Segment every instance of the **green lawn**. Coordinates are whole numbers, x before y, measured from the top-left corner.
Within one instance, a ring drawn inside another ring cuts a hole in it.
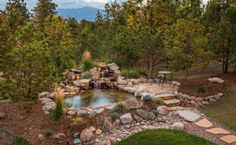
[[[226,93],[225,94],[220,100],[213,104],[204,106],[201,110],[208,116],[212,118],[220,123],[224,124],[225,125],[234,130],[236,130],[236,84],[231,90]]]
[[[122,140],[122,141],[117,143],[116,145],[216,145],[206,140],[193,135],[191,135],[185,132],[181,131],[172,130],[162,129],[156,129],[154,130],[148,130],[141,132],[138,133],[131,136],[126,139]]]

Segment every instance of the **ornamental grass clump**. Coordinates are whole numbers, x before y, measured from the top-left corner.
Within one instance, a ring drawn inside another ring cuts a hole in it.
[[[53,111],[53,117],[57,120],[61,118],[63,116],[65,112],[64,111],[64,95],[63,91],[60,87],[56,87],[55,90],[56,95],[55,99],[56,105]]]
[[[114,112],[124,113],[124,112],[129,110],[129,107],[127,106],[128,105],[122,102],[120,102],[116,104],[115,105],[112,109]]]

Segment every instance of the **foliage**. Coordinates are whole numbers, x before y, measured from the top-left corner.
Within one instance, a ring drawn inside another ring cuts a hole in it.
[[[121,71],[121,75],[127,78],[138,78],[139,76],[138,72],[134,70],[125,70],[125,69]]]
[[[206,87],[204,85],[200,85],[198,88],[198,92],[201,93],[206,93]]]
[[[114,112],[110,114],[110,116],[113,122],[120,118],[120,115],[118,113]]]
[[[151,96],[150,95],[146,95],[142,97],[142,101],[145,103],[152,102],[153,101]]]
[[[90,71],[89,70],[96,66],[91,60],[85,60],[84,62],[83,60],[80,66],[81,69],[86,72],[86,71]]]
[[[51,137],[53,135],[53,131],[51,129],[48,129],[44,130],[42,134],[46,137]]]
[[[75,119],[74,117],[72,124],[71,125],[75,127],[76,126],[77,127],[81,127],[85,125],[86,124],[86,120],[85,122],[84,118],[80,117],[76,117]]]
[[[160,105],[164,105],[164,103],[162,99],[158,99],[154,101],[156,101],[156,104]]]
[[[124,113],[124,112],[129,110],[129,108],[125,103],[121,102],[117,103],[116,102],[115,107],[114,105],[112,109],[115,113],[116,112]]]
[[[30,143],[24,138],[26,137],[20,136],[16,136],[15,143],[18,145],[30,145]]]
[[[54,80],[53,74],[54,72],[50,63],[50,56],[48,53],[48,46],[43,39],[44,35],[36,28],[33,22],[29,22],[23,27],[17,30],[14,36],[12,36],[11,41],[13,47],[11,52],[8,53],[8,64],[6,67],[6,76],[14,85],[14,87],[18,89],[16,92],[20,92],[17,95],[26,99],[32,99],[36,98],[38,92],[42,91],[49,87],[51,82]]]
[[[10,99],[15,102],[16,100],[17,102],[20,98],[21,97],[17,96],[18,92],[17,94],[17,88],[15,88],[15,85],[11,82],[8,80],[1,80],[0,83],[0,91],[1,89],[0,94],[0,100],[9,99]]]
[[[24,108],[30,110],[28,109],[32,109],[32,106],[36,103],[34,101],[30,100],[21,100],[20,102],[23,106]]]
[[[81,79],[88,79],[92,77],[92,75],[90,71],[86,71],[86,72],[81,73]]]
[[[56,87],[55,90],[56,95],[55,98],[56,106],[53,111],[53,117],[57,120],[59,119],[63,116],[65,112],[64,111],[64,95],[63,91],[60,87]]]
[[[206,145],[215,145],[215,144],[210,142],[205,139],[189,134],[183,131],[174,130],[162,129],[154,129],[152,130],[146,130],[142,132],[140,132],[130,136],[127,138],[117,143],[116,145],[131,145],[129,144],[138,145],[177,145],[175,144],[182,145]]]

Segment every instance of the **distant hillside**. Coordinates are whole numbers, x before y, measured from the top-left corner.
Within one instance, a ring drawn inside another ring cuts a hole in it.
[[[69,9],[63,9],[59,8],[58,11],[58,15],[65,17],[71,17],[75,18],[79,21],[82,21],[80,20],[84,19],[91,21],[94,21],[97,13],[99,10],[103,15],[104,13],[105,12],[101,9],[99,9],[91,7],[81,7],[83,8]]]

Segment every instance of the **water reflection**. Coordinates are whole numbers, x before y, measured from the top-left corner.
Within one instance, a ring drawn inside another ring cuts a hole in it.
[[[128,93],[126,92],[113,89],[105,90],[96,89],[94,90],[88,91],[78,96],[76,96],[65,98],[65,104],[69,106],[69,107],[76,108],[90,106],[100,106],[116,102],[123,101],[130,98],[134,98],[133,94]]]

